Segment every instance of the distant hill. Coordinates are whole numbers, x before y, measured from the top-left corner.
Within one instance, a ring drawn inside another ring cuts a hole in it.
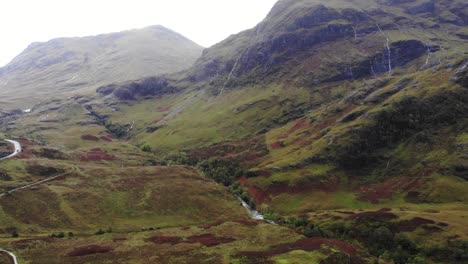
[[[94,88],[100,85],[161,74],[177,72],[190,67],[201,54],[203,48],[185,37],[175,32],[161,26],[152,26],[147,28],[80,38],[64,38],[54,39],[44,43],[33,43],[11,62],[0,70],[0,102],[1,108],[26,108],[43,98],[50,98],[62,93],[80,90],[86,88]]]

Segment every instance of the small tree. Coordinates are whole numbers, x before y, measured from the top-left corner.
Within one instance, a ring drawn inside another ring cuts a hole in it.
[[[13,231],[12,235],[11,233],[12,238],[18,238],[19,237],[19,233],[17,231]]]

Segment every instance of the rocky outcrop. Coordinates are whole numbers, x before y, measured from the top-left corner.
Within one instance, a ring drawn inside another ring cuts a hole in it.
[[[285,79],[294,80],[304,86],[312,86],[321,83],[364,78],[386,74],[393,75],[397,68],[416,61],[422,56],[434,58],[431,54],[438,52],[444,41],[435,40],[425,41],[422,35],[410,33],[405,29],[414,28],[420,30],[441,28],[440,19],[453,19],[453,23],[460,24],[460,14],[464,14],[464,4],[448,2],[437,2],[433,0],[381,0],[369,4],[369,8],[348,2],[343,8],[333,4],[318,4],[314,1],[304,1],[298,4],[291,0],[284,0],[277,3],[266,19],[255,28],[240,33],[206,50],[190,72],[190,81],[204,81],[214,90],[223,91],[227,88],[239,87],[256,83]],[[349,54],[339,50],[335,53],[329,46],[339,49],[349,50]],[[394,37],[397,32],[404,37]],[[419,69],[423,65],[418,65],[415,69]],[[431,67],[428,62],[425,67]],[[456,32],[463,32],[455,28]]]
[[[456,74],[449,80],[460,85],[466,88],[468,88],[468,62],[466,62],[457,70]]]
[[[120,100],[134,100],[138,97],[151,96],[159,96],[164,94],[173,93],[179,90],[170,84],[168,79],[161,77],[149,77],[151,78],[146,78],[140,81],[131,82],[120,84],[114,84],[101,87],[96,90],[97,93],[104,95],[108,95],[112,94]]]
[[[322,43],[336,40],[342,38],[351,37],[354,35],[352,26],[349,24],[326,24],[307,29],[299,29],[295,31],[281,34],[266,42],[259,43],[249,48],[245,54],[241,58],[236,74],[241,75],[249,72],[254,69],[261,69],[260,75],[266,75],[274,72],[278,66],[287,61],[293,56],[310,49],[314,46]]]
[[[434,13],[436,9],[435,0],[429,0],[431,1],[422,2],[422,3],[415,6],[411,7],[407,10],[408,13],[414,15],[424,13]]]

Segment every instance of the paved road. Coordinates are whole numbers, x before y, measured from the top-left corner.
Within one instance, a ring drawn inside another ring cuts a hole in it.
[[[30,184],[13,189],[5,193],[0,193],[0,198],[8,194],[11,194],[20,190],[28,189],[37,185],[38,185],[51,181],[55,179],[71,173],[77,170],[76,167],[75,169],[46,179]]]
[[[19,154],[22,150],[21,144],[18,141],[6,139],[4,140],[14,145],[14,152],[10,155],[6,157],[2,158],[0,158],[0,160],[8,159],[13,157]]]
[[[12,253],[8,251],[1,249],[0,248],[0,253],[3,253],[1,252],[8,254],[13,261],[13,264],[18,264],[18,262],[16,256]]]
[[[10,155],[6,157],[0,159],[1,160],[2,160],[14,157],[20,153],[22,149],[21,146],[21,145],[18,141],[10,140],[6,139],[5,141],[7,141],[13,144],[15,148],[13,153]],[[18,264],[17,258],[16,255],[11,252],[8,251],[0,248],[0,253],[3,253],[1,252],[8,254],[13,261],[13,264]],[[0,197],[4,195],[3,193]]]

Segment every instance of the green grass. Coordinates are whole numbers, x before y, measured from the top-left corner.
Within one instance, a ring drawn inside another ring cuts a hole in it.
[[[279,264],[297,264],[306,263],[315,264],[319,264],[322,259],[324,259],[324,255],[321,253],[316,251],[312,252],[310,252],[299,250],[295,250],[288,253],[274,257],[273,259],[274,263]]]

